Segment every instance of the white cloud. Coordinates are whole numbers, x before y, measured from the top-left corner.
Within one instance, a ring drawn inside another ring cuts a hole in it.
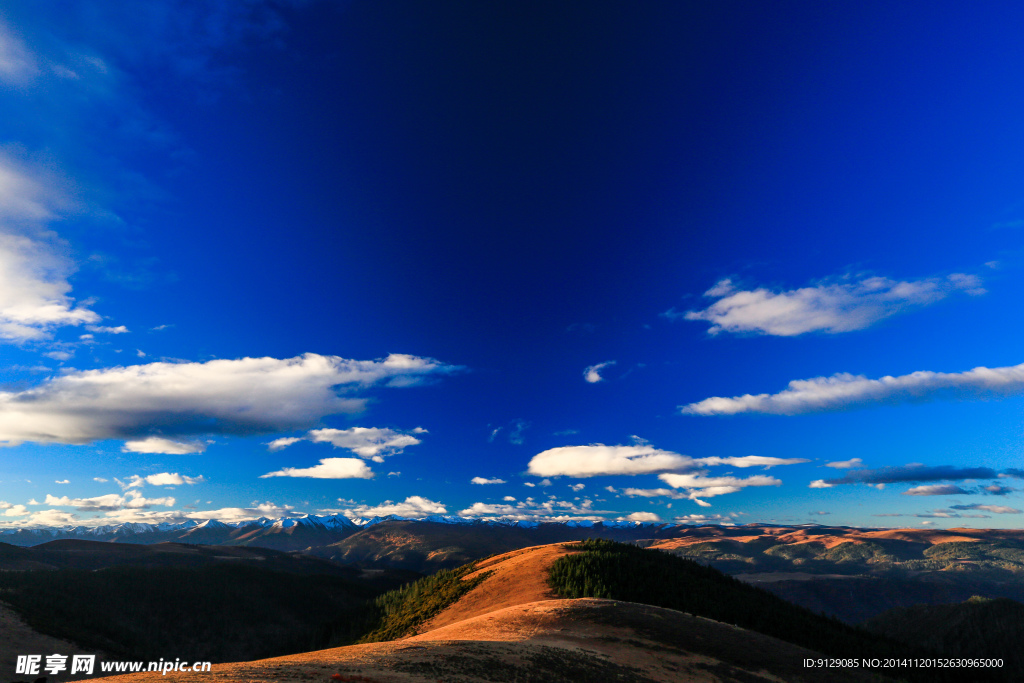
[[[366,428],[357,427],[346,430],[330,429],[311,430],[306,437],[316,443],[329,443],[336,447],[344,448],[351,451],[364,458],[371,458],[377,462],[382,462],[383,457],[401,453],[406,447],[422,443],[419,439],[392,429],[380,428]]]
[[[613,360],[600,363],[595,365],[589,366],[584,370],[583,375],[586,382],[591,383],[597,383],[602,381],[605,379],[599,374],[603,369],[617,363]]]
[[[940,484],[938,485],[924,485],[911,488],[904,492],[903,495],[920,496],[943,495],[963,495],[971,493],[956,485],[950,484]]]
[[[340,394],[375,385],[407,386],[427,381],[433,376],[451,373],[460,369],[431,359],[395,354],[376,361],[360,361],[313,354],[290,359],[260,358],[174,363],[164,362],[66,373],[28,390],[0,392],[0,441],[15,443],[26,441],[82,444],[101,439],[118,438],[137,440],[157,432],[170,436],[217,433],[252,434],[308,427],[326,415],[363,410],[365,399]]]
[[[57,497],[47,494],[44,502],[48,505],[74,507],[80,511],[96,511],[128,509],[145,509],[155,505],[167,507],[175,505],[175,498],[171,497],[154,498],[148,499],[144,497],[137,491],[128,491],[124,495],[116,494],[109,494],[88,498],[71,498],[67,496]]]
[[[819,479],[813,481],[809,484],[809,488],[830,488],[835,485],[831,484],[824,480]]]
[[[971,504],[969,505],[952,505],[951,508],[957,510],[981,510],[991,512],[997,514],[1022,514],[1021,510],[1006,506],[979,504]]]
[[[126,326],[122,325],[114,327],[90,325],[87,325],[87,329],[96,333],[119,334],[128,333],[129,331]]]
[[[517,499],[513,496],[506,496],[502,499],[506,502],[515,502]]]
[[[384,428],[368,428],[356,427],[344,430],[326,428],[309,431],[304,437],[287,437],[276,439],[268,444],[269,450],[277,451],[301,441],[306,440],[316,443],[329,443],[338,448],[344,448],[375,462],[383,462],[385,457],[400,453],[407,447],[422,443],[419,439],[401,431]],[[424,429],[417,426],[411,433],[429,433]]]
[[[103,478],[99,477],[95,477],[94,476],[93,481],[104,483],[108,482],[110,480]]]
[[[685,494],[674,489],[658,488],[653,489],[631,488],[625,488],[620,492],[624,495],[631,497],[645,497],[649,498],[656,497],[667,497],[675,499],[685,499],[689,497]]]
[[[844,461],[837,461],[826,463],[825,466],[830,468],[843,469],[859,468],[863,467],[863,461],[859,457]]]
[[[601,520],[597,515],[607,512],[593,509],[593,501],[587,498],[577,503],[570,501],[561,501],[552,496],[546,501],[537,501],[531,498],[512,504],[506,499],[509,504],[497,504],[477,502],[465,509],[459,511],[459,515],[465,517],[498,516],[509,519],[524,520],[558,521],[569,519],[586,519]]]
[[[263,517],[274,518],[281,518],[302,516],[294,511],[294,507],[289,505],[278,505],[268,501],[261,504],[257,503],[247,508],[240,508],[236,507],[205,511],[194,512],[183,516],[199,520],[214,519],[228,523]]]
[[[945,373],[921,371],[899,376],[886,376],[879,379],[870,379],[845,373],[790,382],[787,389],[775,394],[744,395],[730,398],[713,397],[680,407],[682,414],[699,415],[729,415],[743,413],[760,413],[790,415],[838,410],[878,403],[890,404],[908,402],[919,402],[941,398],[957,400],[1014,395],[1024,392],[1024,364],[1015,366],[991,368],[979,367],[961,373]]]
[[[403,517],[418,518],[438,514],[447,514],[447,509],[443,504],[420,496],[409,496],[402,502],[398,503],[388,500],[376,506],[360,505],[339,511],[348,517],[353,518],[361,518],[392,515]]]
[[[132,475],[129,479],[127,484],[123,484],[118,479],[118,483],[125,489],[140,487],[144,484],[170,486],[185,485],[183,484],[193,485],[198,483],[202,483],[206,480],[202,475],[195,477],[183,476],[177,473],[163,472],[142,477],[138,475]]]
[[[943,278],[930,278],[913,281],[898,281],[883,277],[847,277],[834,281],[823,281],[809,287],[785,291],[772,291],[768,289],[738,290],[729,279],[722,280],[704,294],[708,297],[719,299],[704,310],[679,313],[673,309],[662,315],[671,319],[703,320],[711,323],[709,334],[716,334],[723,331],[736,333],[749,332],[780,336],[792,336],[814,331],[837,333],[863,329],[880,320],[913,307],[934,303],[959,290],[975,295],[985,294],[980,279],[972,275],[956,273]]]
[[[68,484],[71,482],[70,481],[66,479],[64,480],[56,480],[55,483],[58,484]]]
[[[534,456],[528,466],[528,473],[537,476],[569,476],[582,478],[605,475],[628,475],[661,472],[670,470],[693,469],[695,465],[693,459],[673,452],[660,450],[648,445],[624,446],[607,446],[602,443],[583,446],[568,446],[546,450]]]
[[[3,515],[9,517],[16,517],[25,516],[32,513],[23,505],[6,505],[4,506],[0,506],[0,508],[4,509]]]
[[[54,246],[22,235],[0,233],[0,339],[16,342],[49,338],[53,329],[62,326],[74,326],[99,320],[99,315],[85,307],[75,306],[68,294],[72,288],[66,279],[73,269],[70,262],[58,255]],[[0,165],[0,186],[5,183],[4,170]],[[0,187],[0,201],[8,194]]]
[[[645,522],[660,522],[661,518],[656,514],[652,512],[635,512],[623,517],[619,517],[618,520]]]
[[[581,483],[575,483],[577,484],[573,484],[569,485],[569,487],[572,491],[577,492],[581,491],[585,488],[585,484]]]
[[[139,440],[127,441],[121,450],[125,452],[131,452],[153,454],[186,454],[203,453],[206,449],[206,444],[199,442],[180,442],[155,436]]]
[[[304,440],[304,437],[284,437],[273,440],[267,444],[270,451],[277,451]]]
[[[798,464],[810,462],[808,459],[794,458],[786,459],[771,457],[750,455],[741,457],[710,457],[698,459],[693,462],[702,466],[725,465],[733,466],[742,468],[753,467],[762,467],[766,469],[775,466]]]
[[[47,225],[78,209],[61,188],[67,183],[53,172],[38,164],[25,163],[6,152],[0,150],[0,339],[17,343],[34,340],[48,339],[55,328],[100,322],[99,314],[81,305],[77,306],[69,295],[71,288],[68,278],[75,268],[73,263],[62,254],[68,250],[63,242],[47,229]],[[4,36],[5,30],[0,25],[0,80],[2,80],[10,43]]]
[[[477,476],[477,477],[472,478],[471,483],[479,485],[504,484],[507,482],[505,480],[498,478],[493,478],[489,479],[482,477]]]
[[[328,458],[320,460],[318,465],[305,469],[286,467],[281,470],[260,475],[260,478],[279,477],[291,477],[333,479],[344,479],[355,478],[368,479],[373,478],[374,474],[363,460],[355,458]]]
[[[658,475],[660,479],[674,488],[687,490],[687,498],[705,507],[709,505],[701,499],[738,492],[745,487],[779,486],[782,482],[774,477],[758,475],[741,479],[733,477],[707,477],[697,474],[680,474],[666,473]]]
[[[0,22],[0,80],[8,85],[19,86],[25,85],[39,73],[39,69],[36,57],[27,47],[4,23]]]
[[[692,514],[681,516],[674,518],[674,522],[682,524],[692,524],[697,525],[714,524],[716,523],[725,526],[730,526],[735,524],[733,517],[729,516],[716,514],[714,515]]]

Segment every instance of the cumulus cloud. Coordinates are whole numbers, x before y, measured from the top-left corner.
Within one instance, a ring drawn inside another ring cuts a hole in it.
[[[31,514],[27,507],[23,505],[8,505],[4,506],[0,506],[0,509],[4,509],[3,515],[9,517],[19,517]]]
[[[369,428],[355,427],[345,430],[324,428],[310,431],[305,437],[287,437],[274,440],[269,445],[270,451],[277,451],[302,440],[308,440],[317,443],[330,443],[336,448],[344,448],[364,458],[371,459],[376,462],[383,462],[384,457],[400,453],[407,447],[420,444],[420,440],[407,433],[385,428]],[[411,433],[425,433],[428,431],[417,427]]]
[[[369,479],[375,477],[373,472],[364,461],[356,458],[327,458],[320,460],[318,465],[308,468],[302,468],[286,467],[278,471],[268,473],[260,476],[260,478],[281,477],[314,478],[325,479],[347,479],[354,478]]]
[[[660,522],[661,518],[656,514],[652,512],[634,512],[618,519],[621,521],[656,522]]]
[[[704,295],[718,300],[703,310],[682,312],[672,309],[662,315],[670,319],[702,320],[711,323],[709,334],[724,332],[790,336],[812,332],[841,333],[865,328],[882,319],[918,306],[934,303],[959,290],[972,295],[985,294],[980,279],[972,275],[956,273],[943,278],[929,278],[911,281],[898,281],[883,277],[847,277],[834,281],[824,281],[797,290],[773,291],[763,287],[751,290],[740,290],[729,278],[720,281]]]
[[[603,444],[592,444],[585,446],[569,446],[550,449],[533,456],[528,465],[528,473],[537,476],[569,476],[581,478],[606,475],[624,475],[643,474],[696,468],[693,458],[672,452],[657,449],[649,445],[619,446],[607,446]]]
[[[183,442],[157,437],[149,437],[139,440],[127,441],[121,450],[125,452],[131,452],[153,454],[192,454],[205,452],[207,444],[200,442]]]
[[[697,474],[680,474],[666,473],[659,475],[659,478],[673,488],[687,490],[687,498],[705,507],[710,506],[702,499],[737,492],[747,487],[779,486],[782,482],[774,477],[759,475],[744,478],[728,477],[707,477]]]
[[[128,333],[129,331],[126,326],[122,325],[114,327],[106,326],[87,325],[86,328],[92,332],[98,333],[115,334],[121,334]]]
[[[591,383],[597,383],[604,380],[600,373],[603,369],[617,363],[613,360],[589,366],[584,370],[583,375],[586,382]]]
[[[948,484],[939,484],[937,485],[925,485],[914,487],[904,492],[903,495],[921,496],[944,495],[963,495],[972,493],[956,485]]]
[[[369,362],[314,354],[288,359],[260,358],[173,363],[165,362],[66,373],[27,390],[0,392],[0,441],[82,444],[101,439],[124,439],[138,442],[152,436],[175,436],[205,434],[254,434],[308,427],[326,415],[363,410],[365,400],[338,392],[351,392],[377,384],[394,387],[413,385],[460,369],[435,360],[400,354]]]
[[[443,515],[447,513],[446,507],[442,504],[421,496],[409,496],[402,502],[395,502],[388,500],[375,506],[359,505],[337,511],[350,518],[362,518],[393,515],[410,518],[420,518],[437,514]]]
[[[295,511],[293,506],[287,505],[279,505],[268,501],[263,503],[254,500],[250,507],[234,507],[194,512],[181,516],[198,520],[213,519],[227,523],[237,522],[261,517],[278,518],[298,517],[303,515]],[[143,521],[141,518],[133,521]]]
[[[790,382],[787,389],[775,394],[746,395],[731,397],[713,397],[680,407],[681,413],[692,415],[729,415],[743,413],[759,413],[789,415],[841,410],[873,404],[890,404],[910,402],[923,402],[938,399],[961,400],[1004,397],[1024,392],[1024,364],[1015,366],[991,368],[979,367],[961,373],[943,373],[928,371],[920,371],[905,375],[871,379],[846,373]]]
[[[489,479],[482,477],[477,476],[477,477],[472,478],[471,483],[478,485],[505,484],[506,482],[505,480],[498,478],[493,478]]]

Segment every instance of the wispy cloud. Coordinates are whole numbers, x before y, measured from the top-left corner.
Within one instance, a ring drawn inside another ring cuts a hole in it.
[[[883,277],[849,276],[794,290],[774,291],[762,287],[750,290],[738,289],[730,279],[722,279],[704,295],[718,300],[704,310],[681,312],[672,309],[662,315],[670,319],[703,320],[711,323],[709,334],[724,332],[792,336],[815,331],[837,333],[863,329],[882,319],[917,306],[931,304],[944,298],[954,291],[963,291],[976,296],[985,293],[979,278],[971,275],[956,273],[943,278],[931,278],[909,281],[898,281]]]
[[[776,466],[781,466],[799,464],[810,462],[808,459],[796,458],[791,458],[787,459],[772,457],[749,455],[750,456],[732,457],[713,457],[701,458],[693,461],[697,464],[703,466],[725,465],[743,468],[754,467],[761,467],[767,469]]]
[[[730,415],[742,413],[757,413],[791,415],[840,410],[876,404],[916,403],[938,399],[959,400],[1001,397],[1024,393],[1024,364],[1013,366],[992,368],[982,367],[959,373],[948,373],[921,371],[895,377],[887,376],[877,379],[844,373],[831,376],[791,381],[786,389],[776,394],[745,395],[732,397],[713,397],[679,407],[681,412],[688,415]]]
[[[880,487],[887,484],[944,481],[950,482],[955,481],[995,479],[1002,477],[1022,477],[1024,472],[1014,469],[999,471],[986,467],[927,466],[920,464],[888,467],[873,469],[853,470],[838,478],[816,480],[810,484],[810,488],[829,488],[835,486],[861,483]],[[957,495],[971,492],[956,486],[948,485],[925,485],[908,490],[906,495]],[[1004,487],[996,486],[997,491]]]
[[[956,510],[978,510],[990,512],[996,514],[1022,514],[1021,510],[1006,506],[979,504],[971,504],[969,505],[951,505],[950,508]]]
[[[843,469],[860,468],[863,466],[863,462],[861,458],[854,458],[844,461],[835,461],[826,463],[825,466],[836,469]]]
[[[661,480],[676,489],[684,489],[688,492],[686,497],[704,507],[711,505],[702,499],[710,497],[735,493],[747,487],[779,486],[782,482],[774,477],[758,475],[745,478],[725,477],[707,477],[695,474],[681,474],[665,473],[658,476]]]
[[[602,381],[605,379],[600,374],[603,369],[617,363],[613,360],[586,367],[583,372],[584,380],[589,383],[597,383]]]
[[[74,264],[61,253],[67,248],[47,227],[49,223],[59,220],[61,214],[69,208],[57,189],[57,182],[44,172],[17,161],[8,154],[0,152],[0,340],[18,343],[51,338],[54,328],[98,323],[100,315],[83,305],[76,305],[70,294],[71,288],[68,278],[75,270]]]
[[[939,484],[935,485],[925,485],[914,487],[902,493],[903,495],[920,496],[955,495],[968,495],[972,492],[966,490],[959,486],[951,484]]]
[[[504,484],[507,482],[505,480],[498,478],[492,478],[490,479],[482,477],[477,476],[472,478],[471,483],[477,485],[489,485]]]
[[[457,371],[456,367],[426,358],[397,354],[375,361],[350,360],[332,356],[308,354],[293,359],[249,358],[191,363],[158,363],[73,372],[49,380],[36,387],[21,391],[0,393],[0,440],[11,444],[26,441],[82,444],[101,439],[127,439],[141,448],[147,438],[209,434],[255,434],[307,427],[328,414],[359,412],[365,401],[351,394],[372,385],[409,386]]]
[[[48,505],[73,507],[80,511],[99,511],[127,509],[146,509],[154,505],[167,507],[174,506],[176,501],[174,497],[146,498],[137,491],[132,490],[122,494],[110,494],[88,498],[71,498],[67,496],[57,497],[47,494],[44,503]]]

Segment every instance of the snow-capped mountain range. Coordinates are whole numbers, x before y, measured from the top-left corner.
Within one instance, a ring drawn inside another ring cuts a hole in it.
[[[72,539],[147,544],[167,541],[206,544],[239,544],[291,549],[336,542],[358,531],[386,521],[432,522],[440,524],[529,529],[553,525],[575,528],[635,529],[641,527],[664,528],[685,525],[629,521],[605,521],[575,520],[563,522],[544,522],[495,518],[475,518],[450,515],[435,515],[414,519],[392,515],[367,519],[346,517],[342,515],[317,516],[311,515],[273,519],[263,517],[231,523],[211,519],[200,522],[192,519],[181,522],[152,524],[132,522],[98,526],[72,526],[9,528],[0,530],[0,542],[23,546],[29,546],[61,539]],[[274,536],[282,536],[290,539],[285,541]]]

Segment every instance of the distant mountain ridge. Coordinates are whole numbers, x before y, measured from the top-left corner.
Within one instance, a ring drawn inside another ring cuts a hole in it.
[[[569,529],[634,529],[693,528],[687,525],[625,521],[594,522],[589,520],[545,523],[532,521],[461,517],[452,515],[434,515],[422,518],[406,518],[395,515],[351,519],[340,514],[319,516],[311,515],[273,519],[267,517],[230,523],[212,519],[201,522],[189,519],[183,522],[154,524],[133,522],[96,526],[72,525],[45,527],[25,527],[0,530],[0,542],[21,546],[32,546],[54,540],[73,539],[142,544],[176,542],[211,545],[251,545],[275,549],[296,550],[333,544],[359,531],[384,522],[404,522],[523,529],[536,529],[542,526],[551,526]]]

